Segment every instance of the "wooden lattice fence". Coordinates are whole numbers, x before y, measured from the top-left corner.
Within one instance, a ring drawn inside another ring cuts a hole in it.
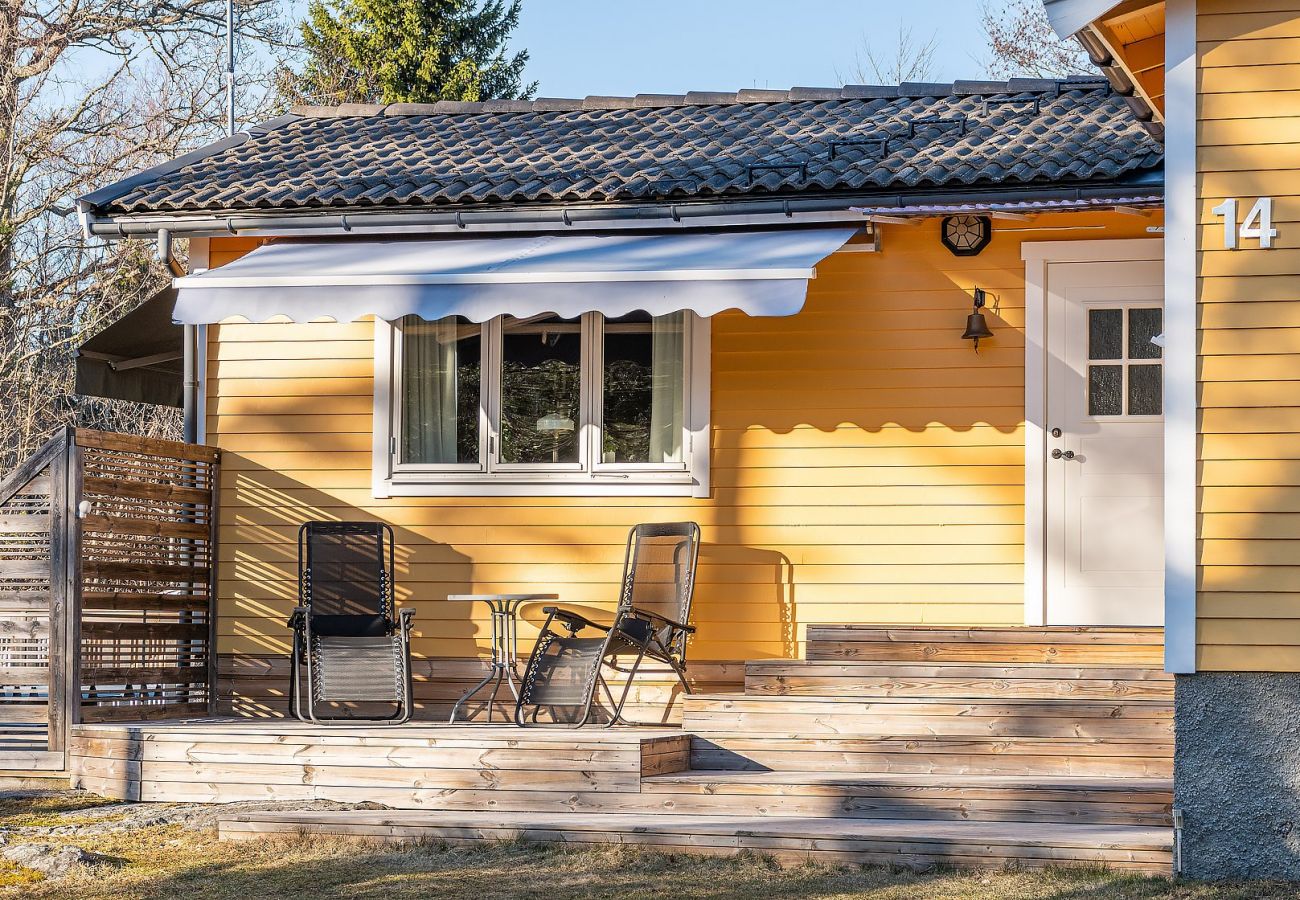
[[[217,451],[206,447],[79,429],[60,432],[0,484],[0,770],[62,770],[68,726],[76,723],[180,717],[208,713],[213,692],[212,614]]]

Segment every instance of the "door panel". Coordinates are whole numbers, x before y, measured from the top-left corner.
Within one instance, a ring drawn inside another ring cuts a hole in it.
[[[1157,262],[1049,264],[1047,300],[1047,453],[1044,490],[1046,623],[1066,625],[1159,625],[1163,616],[1163,362],[1159,339],[1163,315],[1162,266]]]

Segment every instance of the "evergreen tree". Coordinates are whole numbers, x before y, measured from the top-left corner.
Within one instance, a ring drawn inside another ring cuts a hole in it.
[[[507,55],[507,41],[518,24],[522,0],[311,0],[301,28],[307,60],[303,71],[287,79],[286,92],[293,100],[328,105],[351,102],[386,103],[530,98],[537,85],[521,82],[528,51]]]

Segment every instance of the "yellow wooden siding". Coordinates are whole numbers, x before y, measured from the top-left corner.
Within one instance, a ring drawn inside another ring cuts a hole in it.
[[[1250,671],[1300,671],[1300,313],[1295,302],[1300,251],[1300,153],[1290,143],[1300,137],[1300,0],[1199,0],[1197,25],[1198,45],[1199,360],[1199,480],[1198,667],[1205,670]],[[1210,211],[1227,196],[1241,198],[1244,213],[1258,196],[1274,196],[1274,222],[1281,232],[1272,249],[1223,250],[1222,220]]]
[[[224,325],[210,329],[207,412],[209,438],[222,450],[218,650],[224,654],[264,655],[286,652],[285,616],[294,598],[294,534],[306,518],[381,518],[397,530],[400,598],[417,609],[416,653],[442,657],[486,652],[486,612],[442,599],[450,592],[534,589],[556,590],[570,603],[608,607],[627,529],[637,521],[691,518],[702,524],[705,538],[697,593],[694,659],[723,661],[799,655],[806,627],[810,623],[1017,624],[1023,621],[1023,268],[1020,241],[1144,236],[1153,219],[1091,213],[1008,225],[980,257],[957,259],[939,246],[937,222],[887,229],[882,254],[839,254],[820,266],[804,311],[791,318],[752,318],[729,312],[713,320],[711,499],[411,498],[373,499],[370,490],[372,414],[372,327],[369,323]],[[997,294],[994,332],[977,355],[960,336],[975,285]],[[227,261],[252,246],[214,241],[212,262]]]

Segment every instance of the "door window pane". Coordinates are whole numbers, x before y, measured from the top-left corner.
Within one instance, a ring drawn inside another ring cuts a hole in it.
[[[1161,334],[1163,329],[1161,308],[1134,308],[1129,310],[1128,355],[1129,359],[1158,359],[1162,357],[1162,348],[1151,342],[1153,338]]]
[[[1130,365],[1128,372],[1129,381],[1128,398],[1128,414],[1138,416],[1156,416],[1162,414],[1162,365],[1158,364]]]
[[[522,319],[504,317],[502,328],[500,459],[508,463],[575,463],[579,461],[581,335],[580,320],[547,316]]]
[[[665,463],[683,461],[682,442],[684,387],[684,314],[679,313],[653,318],[644,312],[606,320],[604,327],[604,365],[602,375],[602,412],[601,461],[605,463]]]
[[[481,327],[457,316],[430,322],[412,315],[402,319],[401,462],[442,465],[479,462],[480,420]]]
[[[1088,338],[1089,360],[1123,359],[1123,341],[1124,333],[1122,309],[1089,309],[1088,314],[1089,333]]]
[[[1118,365],[1088,366],[1088,411],[1090,416],[1104,416],[1121,415],[1123,411],[1123,367]]]

